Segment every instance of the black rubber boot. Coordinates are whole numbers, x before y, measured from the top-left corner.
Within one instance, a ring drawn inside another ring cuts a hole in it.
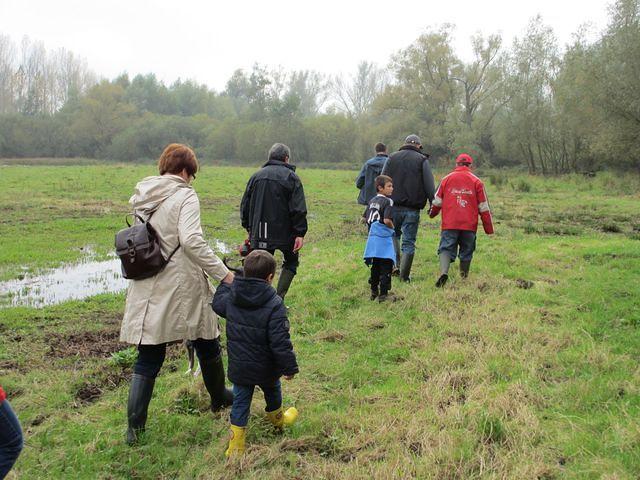
[[[134,373],[131,381],[127,406],[128,426],[126,437],[127,444],[132,445],[137,444],[140,433],[144,433],[147,417],[148,407],[150,402],[155,382],[155,378],[148,377]]]
[[[410,273],[414,256],[414,253],[406,253],[402,255],[400,266],[400,280],[404,282],[410,282]]]
[[[469,274],[470,267],[471,261],[461,261],[460,264],[460,273],[462,278],[467,278]]]
[[[438,289],[439,288],[443,287],[446,283],[448,279],[448,275],[446,274],[442,274],[438,279],[435,285]]]
[[[216,412],[233,404],[233,392],[225,387],[225,373],[221,355],[214,358],[205,360],[200,362],[202,376],[205,386],[211,397],[211,411]]]
[[[276,290],[278,295],[284,300],[290,286],[295,275],[291,270],[285,269],[283,268],[281,271]]]

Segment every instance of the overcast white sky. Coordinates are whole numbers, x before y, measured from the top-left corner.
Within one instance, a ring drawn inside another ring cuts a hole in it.
[[[606,26],[608,0],[485,0],[481,1],[375,0],[352,2],[345,0],[262,0],[215,1],[210,0],[0,0],[0,34],[8,35],[18,44],[24,35],[43,42],[48,50],[62,47],[86,58],[91,69],[101,76],[112,78],[125,71],[132,75],[153,72],[168,85],[178,78],[191,78],[220,91],[236,68],[249,68],[255,62],[274,67],[281,66],[288,70],[312,69],[329,74],[352,74],[361,60],[373,61],[385,67],[393,53],[407,46],[429,28],[448,22],[456,25],[455,49],[459,56],[468,59],[470,54],[469,38],[474,32],[502,33],[506,45],[510,45],[513,37],[522,35],[530,18],[540,12],[545,23],[553,27],[562,47],[581,24],[591,23],[594,35]]]

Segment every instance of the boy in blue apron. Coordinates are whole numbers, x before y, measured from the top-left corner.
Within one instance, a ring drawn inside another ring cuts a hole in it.
[[[364,217],[369,229],[369,233],[364,254],[365,263],[371,267],[371,275],[369,281],[371,288],[371,300],[378,299],[379,302],[394,301],[394,297],[388,293],[391,288],[391,274],[396,257],[393,241],[394,234],[393,213],[393,201],[390,197],[393,191],[392,179],[385,175],[379,175],[375,180],[377,195],[369,200],[367,208],[364,213]]]

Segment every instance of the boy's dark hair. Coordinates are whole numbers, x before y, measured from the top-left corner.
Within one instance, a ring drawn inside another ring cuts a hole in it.
[[[377,191],[383,189],[387,183],[392,182],[392,178],[386,175],[380,175],[375,178],[375,183],[376,189]]]
[[[386,152],[387,148],[385,144],[381,143],[377,143],[375,146],[375,152],[378,153],[382,153]]]
[[[247,277],[257,278],[265,280],[271,274],[275,274],[276,266],[276,261],[272,254],[264,250],[254,250],[244,259],[244,276]]]

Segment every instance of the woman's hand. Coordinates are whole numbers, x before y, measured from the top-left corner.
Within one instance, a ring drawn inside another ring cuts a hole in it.
[[[222,280],[223,283],[231,284],[233,281],[235,277],[234,273],[231,271],[228,272],[228,273]]]

